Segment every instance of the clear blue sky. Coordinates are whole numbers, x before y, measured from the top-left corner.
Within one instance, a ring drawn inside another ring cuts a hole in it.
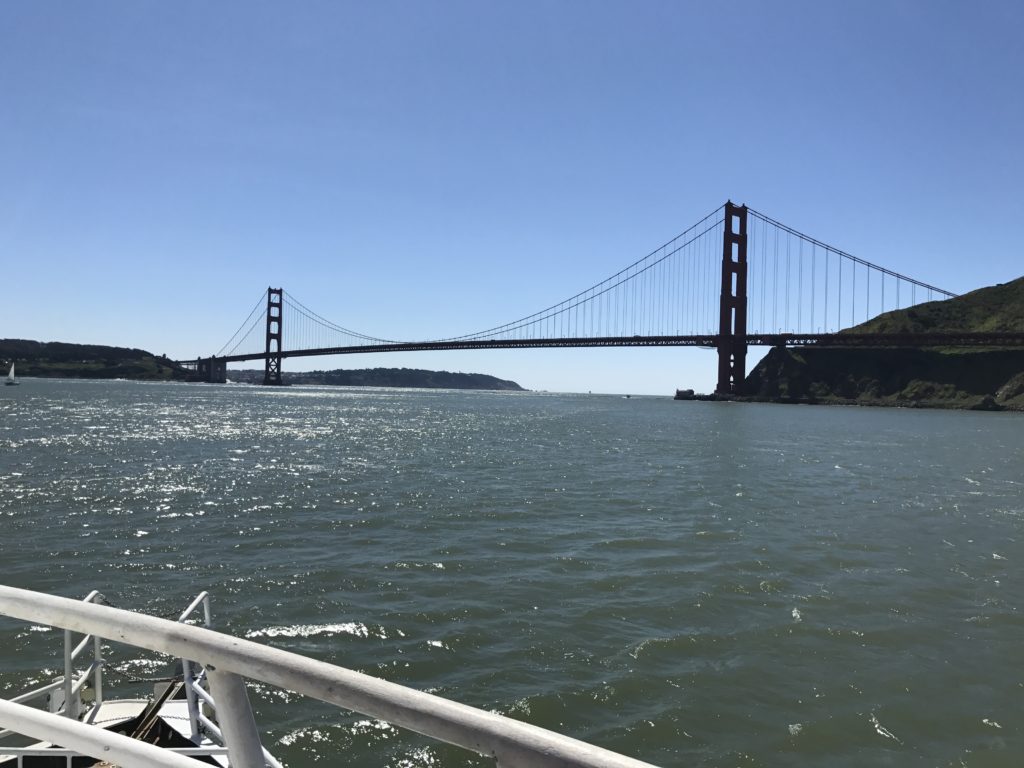
[[[730,197],[858,256],[959,293],[1024,274],[1021,179],[1024,162],[1024,3],[1013,1],[773,2],[270,2],[8,0],[0,4],[0,337],[136,346],[177,358],[217,352],[268,285],[281,286],[322,315],[348,327],[387,338],[446,337],[490,327],[554,303],[632,263]],[[535,389],[669,394],[677,386],[713,389],[714,354],[695,350],[535,350],[386,355],[285,361],[285,368],[405,366],[491,373]]]

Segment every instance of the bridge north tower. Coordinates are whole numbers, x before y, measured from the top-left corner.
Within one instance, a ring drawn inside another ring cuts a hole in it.
[[[747,326],[747,206],[736,206],[730,201],[725,204],[721,274],[720,323],[717,347],[718,353],[718,380],[716,388],[716,394],[741,394],[746,373]]]

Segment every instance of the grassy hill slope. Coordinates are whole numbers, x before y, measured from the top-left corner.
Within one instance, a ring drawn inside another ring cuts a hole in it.
[[[24,377],[75,378],[118,378],[148,380],[186,380],[189,373],[164,357],[158,357],[144,350],[97,345],[84,345],[59,342],[42,342],[18,339],[0,339],[0,358],[4,371],[11,362],[15,363],[17,376]]]
[[[947,349],[807,347],[800,349],[773,348],[746,379],[746,393],[751,399],[788,402],[858,404],[1002,410],[1024,410],[1024,349],[997,349],[989,348]],[[996,332],[1024,332],[1024,277],[1007,283],[977,290],[962,296],[886,313],[846,331],[852,333]]]
[[[925,303],[906,309],[897,310],[885,313],[847,331],[849,333],[915,333],[951,331],[956,332],[970,331],[977,332],[1024,332],[1024,276],[1013,281],[979,289],[952,299]]]

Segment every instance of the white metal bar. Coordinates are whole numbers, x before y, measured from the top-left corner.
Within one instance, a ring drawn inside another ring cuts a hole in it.
[[[88,645],[90,641],[94,639],[92,635],[88,635],[83,638],[75,648],[72,653],[72,658],[73,660],[78,658]]]
[[[57,681],[33,690],[9,700],[14,703],[22,703],[42,696],[54,690],[62,688],[65,682],[62,679]]]
[[[219,701],[218,712],[218,722],[224,737],[224,742],[229,751],[229,760],[233,768],[263,768],[265,764],[260,738],[247,695],[243,679],[239,675],[207,665],[207,672],[214,698]]]
[[[182,658],[183,675],[189,716],[191,739],[197,742],[200,736],[199,705],[195,691],[194,685],[196,678],[193,673],[193,664],[190,660]],[[207,591],[202,591],[178,617],[178,622],[185,622],[198,606],[202,605],[204,610],[204,626],[209,627],[211,623],[210,606],[210,598]]]
[[[94,637],[94,662],[96,665],[94,678],[95,704],[97,707],[103,703],[103,695],[102,672],[104,665],[102,657],[102,640],[98,637]]]
[[[271,768],[285,768],[266,748],[263,748],[263,757],[265,764]]]
[[[204,715],[200,713],[199,718],[200,723],[207,732],[213,735],[216,740],[223,743],[224,739],[223,734],[217,725]]]
[[[72,675],[73,670],[72,633],[71,629],[65,629],[64,634],[64,694],[65,698],[63,710],[66,717],[76,719],[78,714],[78,708],[73,705],[73,697],[74,693],[73,688],[74,681]]]
[[[360,673],[203,628],[0,585],[0,611],[15,618],[90,633],[176,657],[188,656],[223,671],[255,679],[403,727],[495,758],[503,766],[529,765],[533,768],[650,768],[648,764],[544,729],[447,700]]]
[[[80,757],[82,753],[64,749],[60,746],[48,746],[44,750],[34,746],[5,746],[0,754],[0,758],[4,758],[17,756],[35,758],[47,758]],[[227,746],[162,746],[161,750],[175,753],[179,755],[227,755]]]
[[[177,620],[179,622],[184,622],[201,603],[208,602],[209,594],[205,591],[200,593],[180,615]],[[207,627],[209,624],[208,611],[207,613]]]
[[[80,697],[80,691],[87,681],[90,675],[100,669],[101,663],[97,661],[93,661],[90,665],[81,675],[74,679],[72,690],[76,697]]]
[[[225,739],[224,735],[214,722],[201,713],[197,717],[199,723],[208,734],[212,735],[212,738],[223,743]],[[262,749],[263,759],[268,767],[272,768],[283,768],[282,764],[265,748]]]
[[[71,750],[116,764],[122,768],[195,768],[196,763],[193,759],[113,732],[20,704],[16,704],[0,699],[0,725],[41,741],[55,742]]]
[[[193,691],[197,696],[201,700],[206,704],[214,708],[216,707],[216,703],[213,697],[205,690],[196,683],[193,687]]]
[[[186,659],[182,659],[184,689],[186,693],[187,707],[189,715],[191,737],[193,741],[198,741],[199,735],[199,724],[198,720],[199,710],[196,694],[194,689],[195,679],[193,675],[192,666],[193,662]]]

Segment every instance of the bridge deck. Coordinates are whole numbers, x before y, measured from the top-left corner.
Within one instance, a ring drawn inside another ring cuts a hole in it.
[[[714,334],[699,335],[603,337],[576,337],[536,339],[470,340],[450,340],[364,345],[280,351],[280,358],[439,350],[461,350],[543,348],[636,347],[663,347],[667,346],[717,348],[720,337]],[[744,338],[748,346],[938,347],[1024,347],[1024,332],[1012,333],[939,333],[917,334],[749,334]],[[268,354],[263,352],[214,358],[225,363],[265,360]],[[178,361],[183,365],[198,365],[198,360]]]

